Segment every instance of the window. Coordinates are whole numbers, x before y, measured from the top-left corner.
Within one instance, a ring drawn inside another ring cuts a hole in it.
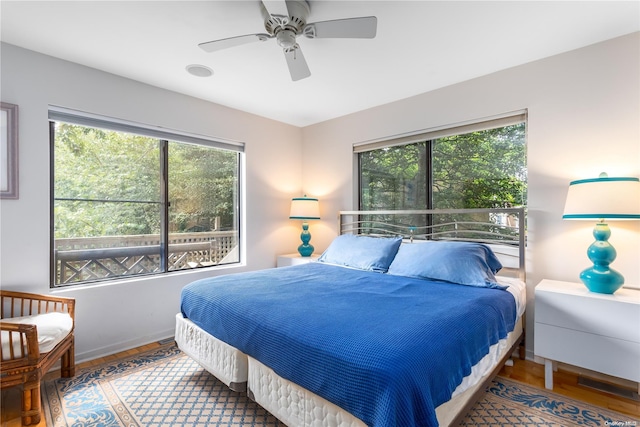
[[[240,224],[239,206],[240,170],[242,146],[115,121],[55,109],[50,111],[50,130],[52,165],[52,286],[56,287],[210,266],[239,262]]]
[[[410,136],[360,145],[353,147],[358,156],[359,174],[359,209],[365,210],[461,209],[466,208],[504,208],[526,205],[527,178],[525,132],[525,113],[488,121],[422,133]],[[425,222],[436,221],[432,217]]]

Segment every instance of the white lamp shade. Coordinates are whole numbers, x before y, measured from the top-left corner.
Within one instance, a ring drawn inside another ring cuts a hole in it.
[[[570,183],[569,189],[564,210],[563,219],[640,219],[640,179],[630,177],[599,177],[601,178],[578,180]]]
[[[304,197],[299,198],[293,198],[291,204],[290,216],[288,217],[291,219],[299,219],[303,220],[320,219],[318,199],[314,198]]]

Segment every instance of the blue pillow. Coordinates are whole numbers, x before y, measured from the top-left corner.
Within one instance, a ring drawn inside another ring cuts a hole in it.
[[[338,265],[350,267],[364,270],[380,272],[386,272],[394,258],[402,241],[401,237],[387,238],[383,238],[345,234],[334,239],[317,261]]]
[[[496,280],[495,275],[502,267],[502,265],[491,249],[485,245],[477,243],[461,242],[430,241],[422,243],[404,244],[400,247],[396,256],[389,268],[388,273],[394,275],[437,280],[466,285],[491,288],[506,289],[506,286],[499,285]]]

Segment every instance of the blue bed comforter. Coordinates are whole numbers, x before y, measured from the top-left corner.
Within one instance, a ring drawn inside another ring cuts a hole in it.
[[[181,299],[182,314],[209,333],[270,367],[279,375],[338,405],[371,426],[380,427],[403,426],[437,426],[435,407],[449,400],[453,391],[476,363],[488,352],[490,346],[506,336],[513,329],[516,319],[516,306],[512,294],[499,289],[479,288],[350,269],[321,263],[309,264],[223,276],[193,282],[183,289]]]

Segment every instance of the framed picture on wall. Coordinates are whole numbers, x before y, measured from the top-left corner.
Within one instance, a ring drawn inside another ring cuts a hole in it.
[[[0,198],[7,199],[18,199],[18,106],[16,105],[2,102],[0,112]]]

